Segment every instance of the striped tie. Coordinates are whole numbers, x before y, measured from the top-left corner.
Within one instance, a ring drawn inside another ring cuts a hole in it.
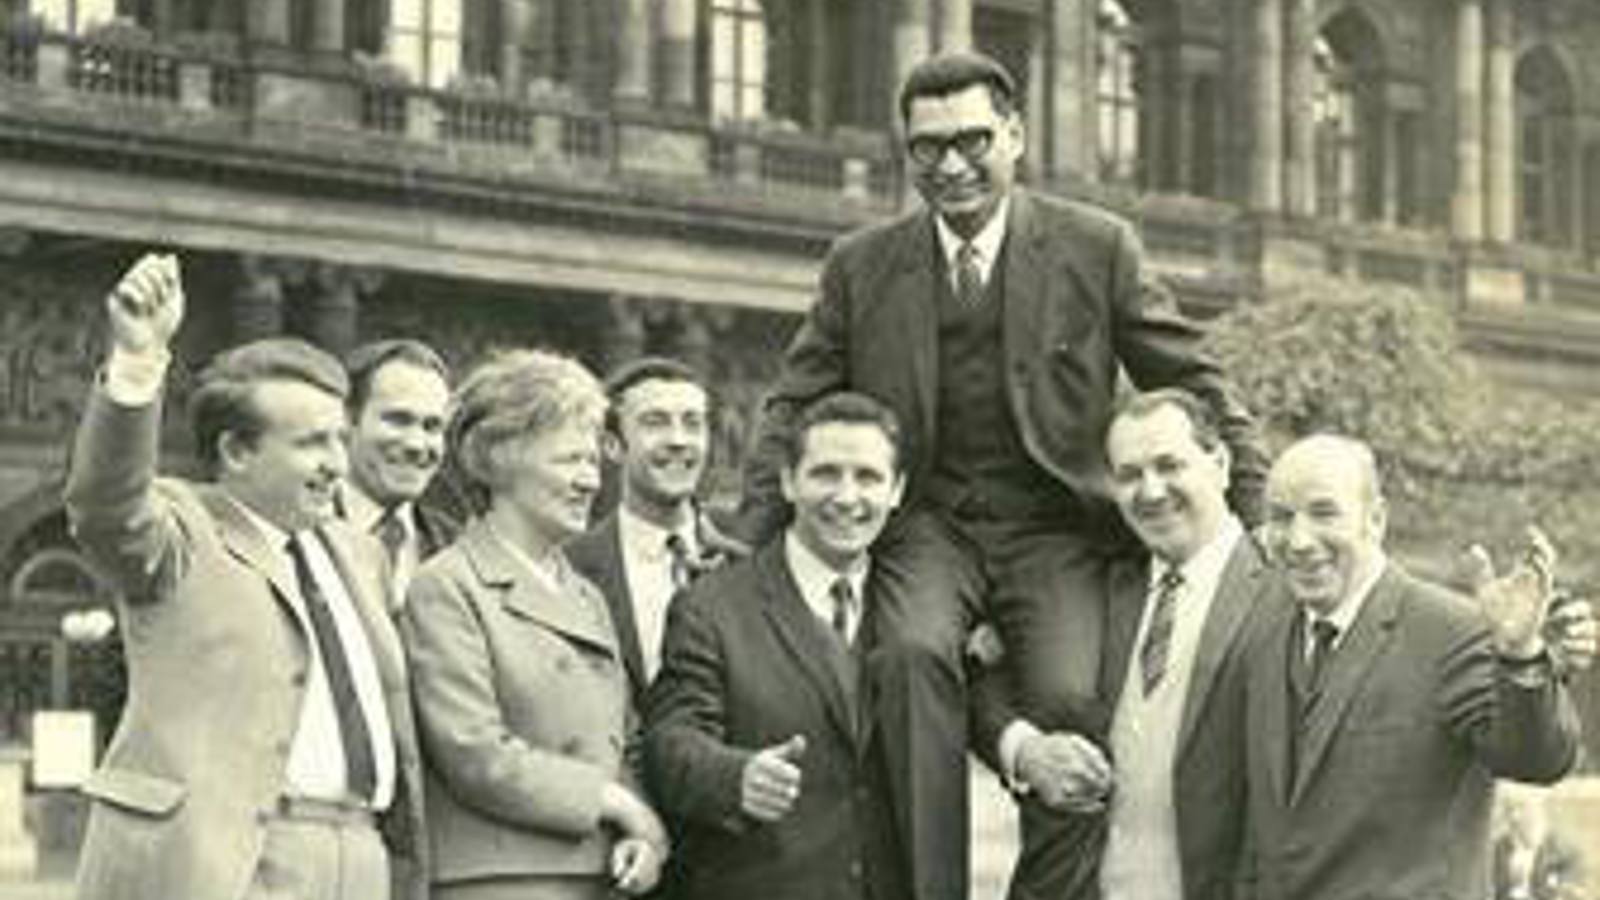
[[[978,251],[971,242],[963,242],[958,248],[955,256],[956,270],[956,297],[962,307],[973,308],[982,303],[984,292],[983,277],[978,264]]]
[[[1140,650],[1140,659],[1143,691],[1147,697],[1162,681],[1166,673],[1174,624],[1175,603],[1177,595],[1184,581],[1181,571],[1174,567],[1168,569],[1154,588],[1153,605],[1143,645]]]

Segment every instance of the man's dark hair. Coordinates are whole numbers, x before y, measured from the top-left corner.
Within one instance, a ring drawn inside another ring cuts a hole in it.
[[[255,401],[255,389],[260,384],[273,381],[299,382],[325,391],[342,401],[348,400],[350,389],[347,374],[336,358],[302,340],[290,338],[273,338],[248,343],[219,354],[200,373],[189,403],[190,418],[199,458],[208,472],[214,475],[220,464],[220,438],[229,433],[252,445],[266,427],[265,417]]]
[[[1192,435],[1197,445],[1207,452],[1213,451],[1224,441],[1217,417],[1213,409],[1188,390],[1174,387],[1168,387],[1142,392],[1134,392],[1120,398],[1113,411],[1111,423],[1123,418],[1143,418],[1164,407],[1176,408],[1185,415],[1190,425]]]
[[[783,448],[785,463],[791,470],[800,460],[810,431],[817,427],[830,424],[862,424],[875,426],[880,429],[888,440],[892,451],[892,463],[897,473],[900,469],[902,456],[901,430],[897,417],[891,409],[880,401],[866,394],[848,391],[841,391],[825,395],[806,406],[786,433]]]
[[[448,366],[435,350],[423,342],[412,339],[388,339],[365,343],[346,355],[345,366],[351,384],[346,406],[353,417],[358,415],[370,396],[372,383],[379,371],[392,362],[400,362],[437,373],[446,385],[450,384],[451,374]]]
[[[1016,84],[1010,73],[997,61],[987,55],[970,51],[936,55],[917,64],[907,76],[900,89],[898,101],[902,124],[908,123],[913,101],[920,98],[948,96],[980,83],[988,88],[994,110],[1003,117],[1009,116],[1017,110],[1017,95]]]
[[[632,360],[617,367],[606,378],[604,386],[610,405],[607,411],[605,424],[607,431],[620,435],[619,409],[623,397],[631,388],[641,383],[653,380],[690,383],[699,387],[707,393],[708,406],[712,401],[710,389],[700,374],[686,363],[670,357],[651,355]]]

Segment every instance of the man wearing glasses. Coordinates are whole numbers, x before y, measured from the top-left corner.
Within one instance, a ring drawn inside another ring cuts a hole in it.
[[[1095,851],[1063,835],[1084,833],[1077,820],[1102,815],[1105,763],[1097,754],[1110,715],[1098,686],[1109,558],[1136,545],[1107,497],[1099,439],[1105,432],[1120,369],[1141,388],[1184,387],[1214,409],[1233,458],[1232,502],[1253,523],[1266,464],[1251,421],[1216,365],[1199,348],[1200,332],[1142,272],[1140,244],[1127,223],[1099,209],[1013,186],[1025,139],[1013,79],[996,61],[962,52],[928,59],[911,71],[899,94],[908,168],[926,208],[843,237],[823,263],[820,296],[790,347],[765,411],[746,476],[746,520],[756,540],[775,534],[784,522],[778,475],[784,432],[808,401],[835,390],[863,391],[888,404],[903,422],[908,453],[906,501],[886,531],[872,586],[877,640],[865,668],[883,741],[899,838],[910,859],[916,900],[965,898],[968,878],[967,683],[963,652],[974,623],[985,618],[996,626],[1007,650],[974,707],[973,738],[980,753],[1003,764],[1023,811],[1023,856],[1012,885],[1013,897],[1063,896]]]

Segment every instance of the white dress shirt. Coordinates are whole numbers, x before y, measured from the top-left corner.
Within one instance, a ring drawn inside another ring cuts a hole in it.
[[[970,241],[974,251],[974,261],[978,269],[983,285],[987,286],[1007,232],[1010,197],[1005,195],[991,218]],[[941,216],[935,216],[936,230],[949,275],[951,289],[959,294],[957,256],[961,247],[966,241],[951,229]]]
[[[393,801],[396,773],[394,739],[376,663],[362,620],[335,563],[329,558],[322,542],[303,532],[295,536],[304,550],[311,572],[326,601],[348,661],[353,686],[370,732],[376,776],[372,808],[383,811]],[[287,791],[292,796],[339,802],[350,798],[345,755],[335,702],[304,599],[297,595],[286,598],[305,631],[310,662],[298,726],[291,742],[286,771]],[[295,571],[287,549],[291,536],[240,502],[239,507],[262,534],[269,546],[281,548],[287,571]]]
[[[420,562],[420,551],[414,504],[408,500],[394,507],[393,516],[404,528],[404,536],[394,560],[392,601],[395,608],[403,606],[410,580]],[[388,511],[352,482],[347,482],[344,496],[346,517],[351,525],[381,541],[381,524]]]
[[[638,634],[646,681],[652,681],[659,670],[668,607],[677,589],[673,579],[673,557],[667,546],[668,536],[675,534],[680,538],[691,557],[698,556],[699,550],[692,517],[683,528],[668,529],[644,519],[623,506],[618,512],[618,532],[626,584]]]
[[[1244,531],[1237,519],[1229,515],[1214,538],[1180,566],[1183,580],[1174,599],[1172,629],[1164,677],[1148,695],[1143,690],[1138,653],[1131,653],[1110,733],[1115,785],[1108,812],[1109,835],[1099,875],[1103,900],[1182,900],[1183,888],[1173,787],[1178,738],[1200,637],[1214,600],[1221,575]],[[1155,602],[1145,602],[1133,647],[1142,647],[1149,629]],[[1171,564],[1158,558],[1151,566],[1149,587],[1152,600]]]
[[[785,550],[787,563],[803,600],[811,611],[831,633],[837,604],[832,593],[833,584],[841,577],[847,578],[857,601],[853,610],[848,611],[846,630],[849,642],[853,644],[860,626],[863,611],[864,589],[870,566],[870,558],[864,554],[847,572],[840,572],[821,559],[804,544],[791,529],[785,534]]]

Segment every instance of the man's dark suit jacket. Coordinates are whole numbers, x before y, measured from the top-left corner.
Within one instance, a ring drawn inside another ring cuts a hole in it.
[[[1233,457],[1232,506],[1253,524],[1268,462],[1249,415],[1232,394],[1219,368],[1200,351],[1201,330],[1179,314],[1169,294],[1140,273],[1142,252],[1132,229],[1121,219],[1087,205],[1019,189],[1012,192],[1007,240],[1001,256],[1005,289],[1001,348],[1011,410],[1032,460],[1060,481],[1082,505],[1081,534],[1122,533],[1123,526],[1105,493],[1102,442],[1111,414],[1120,364],[1138,387],[1183,386],[1216,410]],[[768,397],[746,473],[743,511],[749,538],[760,542],[778,531],[788,514],[779,487],[783,436],[804,406],[820,396],[845,388],[870,394],[890,406],[900,419],[907,453],[908,506],[922,497],[937,452],[938,320],[934,305],[945,270],[931,212],[920,210],[843,237],[824,262],[819,297],[788,350],[781,375]]]
[[[1298,733],[1288,687],[1288,653],[1304,644],[1297,609],[1284,597],[1252,649],[1247,706],[1248,825],[1244,896],[1273,900],[1476,900],[1489,895],[1489,830],[1494,777],[1549,783],[1568,773],[1578,756],[1579,724],[1564,686],[1552,677],[1533,687],[1519,686],[1496,658],[1480,613],[1467,601],[1439,587],[1417,580],[1390,563],[1328,664],[1324,689]]]
[[[1230,896],[1241,850],[1245,797],[1244,736],[1244,678],[1251,633],[1262,625],[1275,598],[1267,591],[1273,580],[1261,550],[1248,534],[1240,537],[1221,575],[1197,648],[1181,721],[1173,774],[1174,804],[1185,900],[1224,900]],[[1088,816],[1050,812],[1030,797],[1020,798],[1021,815],[1031,820],[1013,877],[1013,896],[1050,896],[1071,885],[1088,897],[1098,890],[1099,858],[1104,849],[1107,821],[1104,815]],[[1087,736],[1109,748],[1109,727],[1130,666],[1137,664],[1137,630],[1149,592],[1149,557],[1140,554],[1120,561],[1112,569],[1106,648],[1100,676],[1100,693],[1108,705],[1083,719],[1097,732]],[[983,681],[974,698],[974,718],[1005,712],[1005,705],[988,706],[992,682]],[[993,766],[993,746],[1004,723],[997,721],[973,729],[987,736],[975,745]]]
[[[899,900],[909,897],[875,755],[868,752],[872,732],[848,666],[840,666],[841,650],[798,593],[779,539],[747,559],[705,576],[674,602],[669,613],[663,668],[651,690],[647,716],[646,766],[655,797],[676,831],[671,894],[686,900]],[[777,823],[761,824],[739,810],[743,765],[759,749],[781,743],[798,734],[805,737],[802,793],[793,812]]]
[[[619,511],[614,510],[589,531],[565,545],[564,552],[575,570],[599,589],[608,605],[626,666],[636,708],[643,709],[646,691],[649,686],[634,608],[628,584],[618,522]],[[704,572],[749,555],[749,547],[724,534],[707,515],[698,515],[696,524],[700,547],[699,571]]]

